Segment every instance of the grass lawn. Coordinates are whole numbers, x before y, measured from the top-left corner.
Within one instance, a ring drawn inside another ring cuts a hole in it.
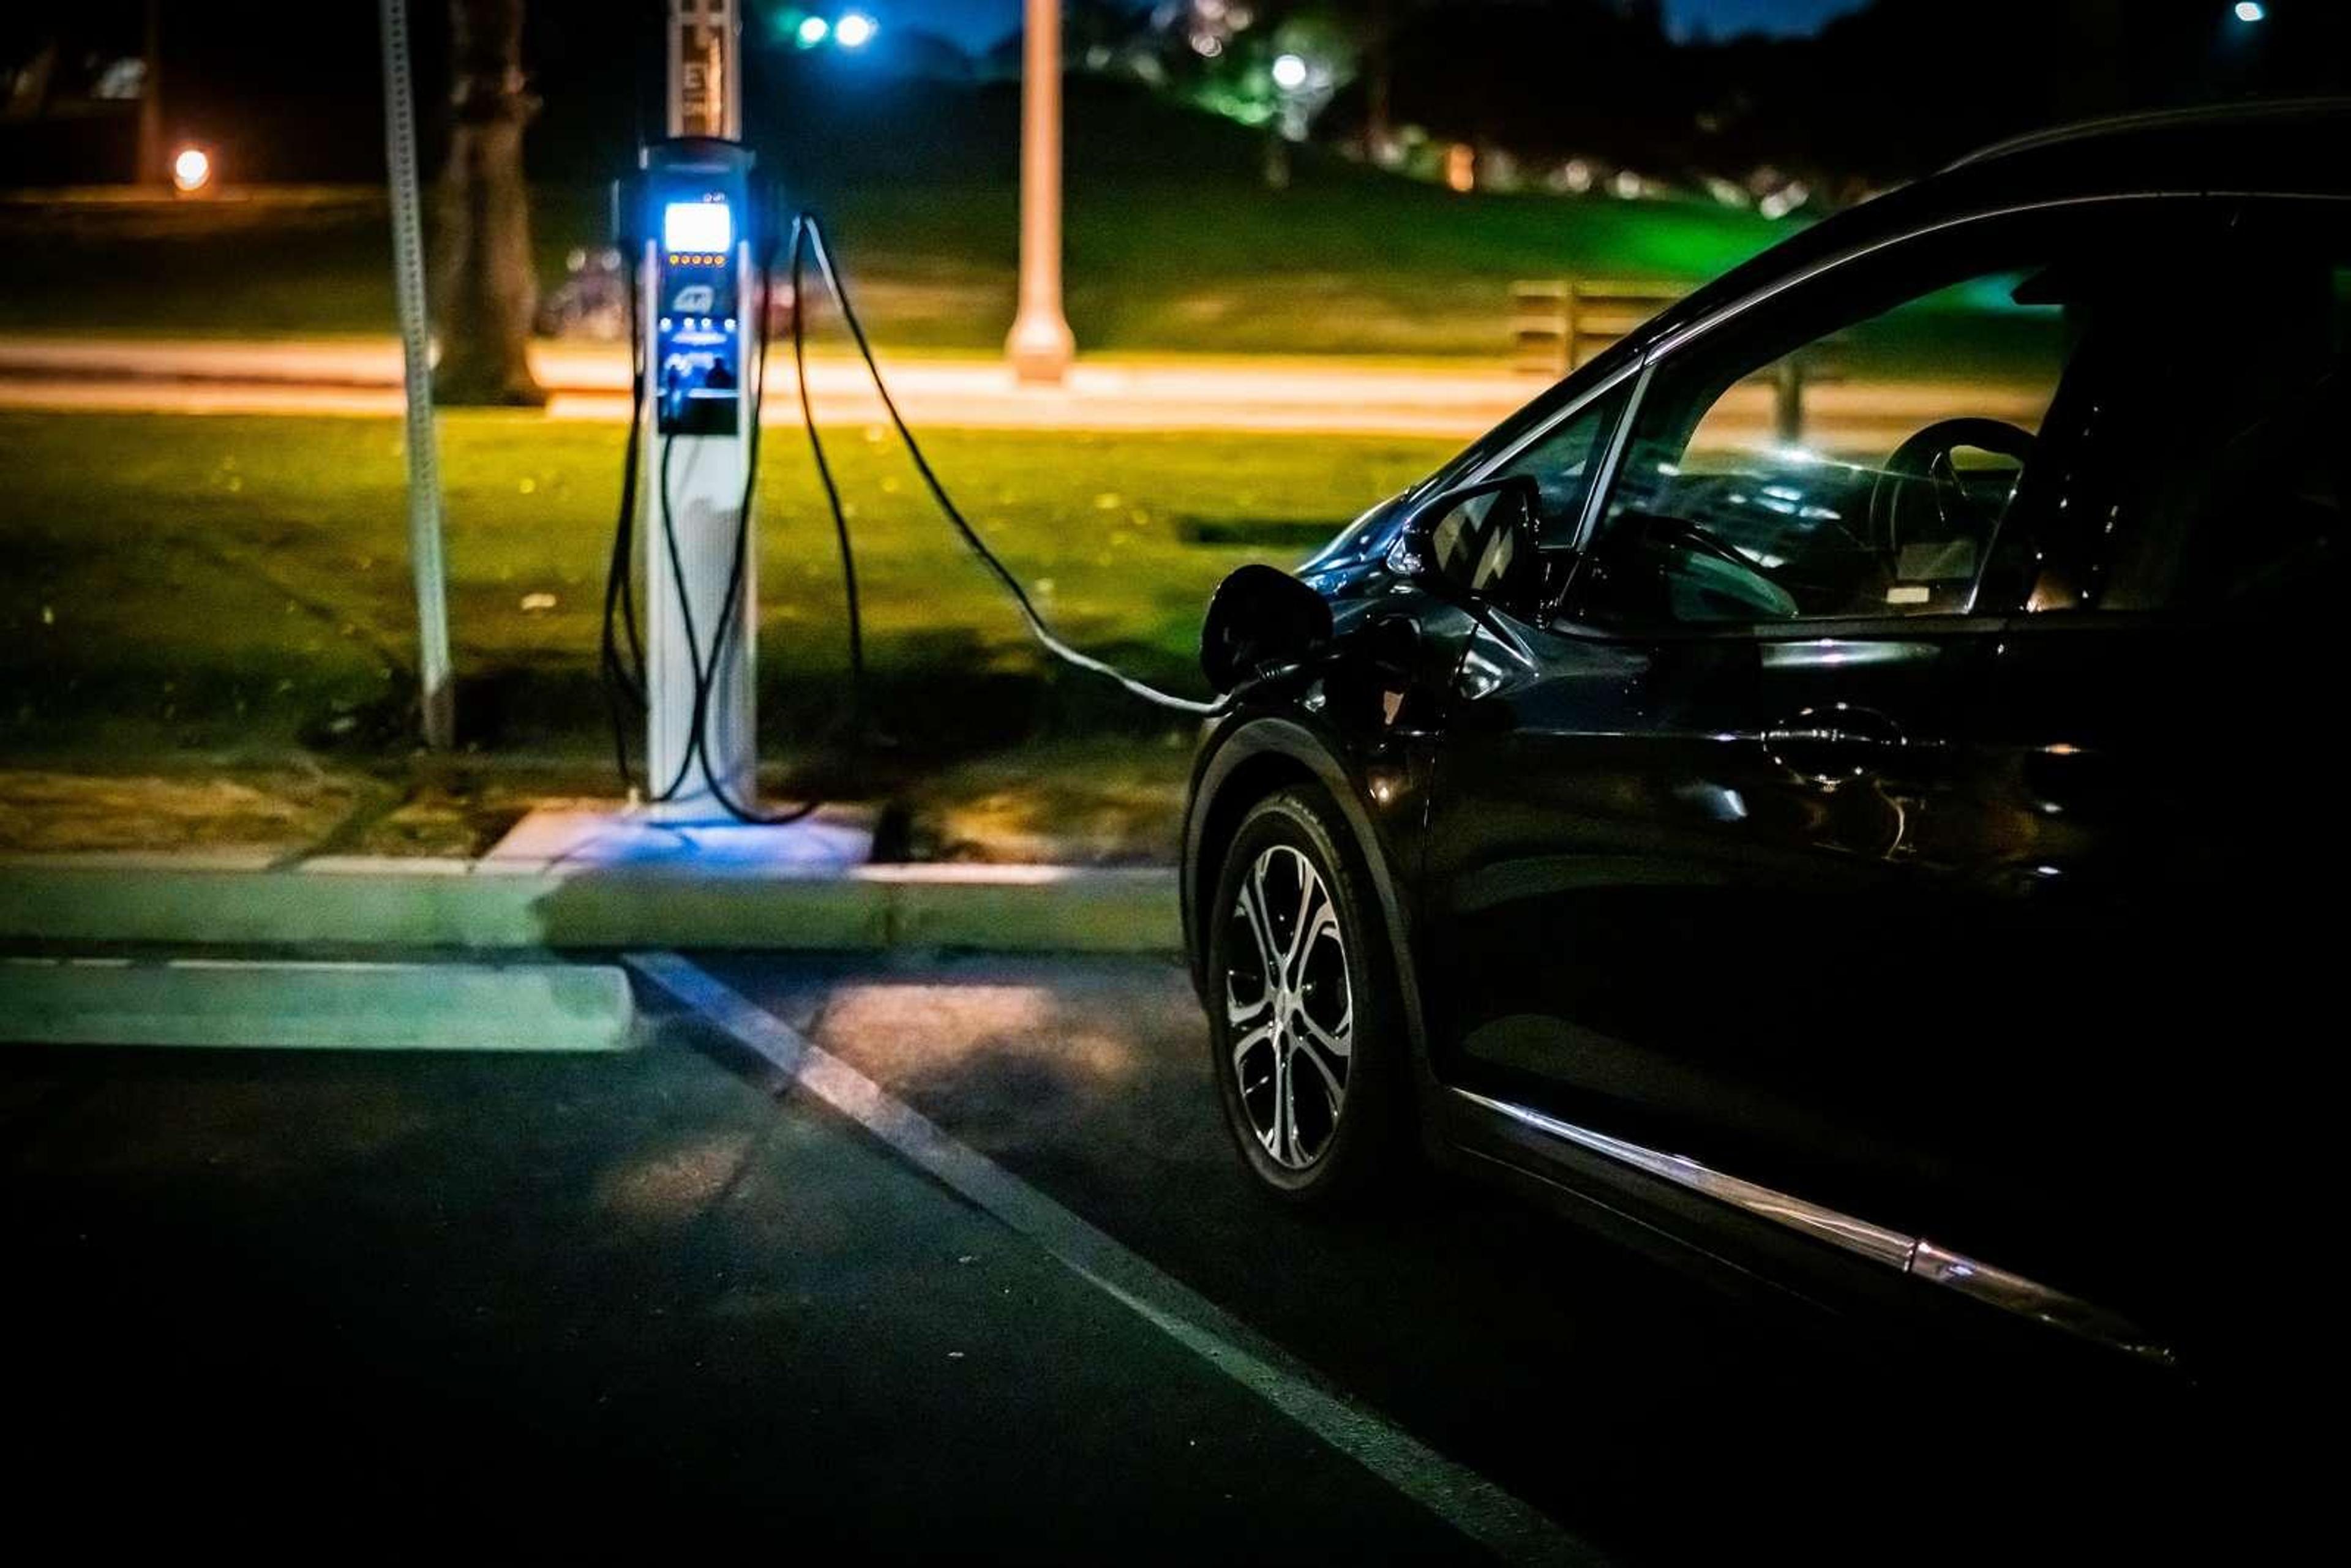
[[[410,747],[413,621],[397,423],[374,420],[0,414],[0,549],[12,566],[0,588],[0,737],[16,767],[266,766],[301,757],[348,767],[402,768]],[[969,781],[959,799],[998,837],[1020,833],[1021,796],[1049,800],[1061,779],[1093,781],[1165,810],[1189,729],[1090,678],[1044,667],[998,591],[928,507],[901,455],[874,431],[841,431],[832,442],[858,546],[878,745],[845,761],[846,665],[834,546],[799,444],[785,430],[769,434],[760,545],[762,750],[803,782],[920,795],[948,777]],[[941,433],[925,444],[966,507],[1068,636],[1156,680],[1205,695],[1194,660],[1199,613],[1214,584],[1243,560],[1294,561],[1308,540],[1434,466],[1449,450],[1438,442],[1369,439]],[[465,746],[486,764],[551,768],[570,788],[611,789],[596,659],[602,577],[619,479],[620,428],[482,413],[444,418],[452,609]]]
[[[1694,282],[1782,236],[1786,226],[1705,203],[1455,193],[1305,152],[1290,190],[1270,192],[1260,179],[1261,133],[1103,84],[1073,78],[1069,100],[1066,243],[1070,318],[1088,350],[1508,356],[1510,282],[1581,273]],[[879,338],[894,347],[998,349],[1012,315],[1017,235],[1016,94],[939,88],[848,99],[751,136],[763,162],[787,183],[789,202],[823,212]],[[282,207],[189,203],[113,213],[0,208],[0,329],[73,328],[226,335],[390,330],[389,243],[380,205],[307,202]],[[567,249],[605,241],[606,190],[585,179],[541,183],[533,203],[542,282],[559,280]]]

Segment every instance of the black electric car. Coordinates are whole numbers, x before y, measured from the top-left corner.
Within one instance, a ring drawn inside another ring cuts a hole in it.
[[[1817,1301],[1985,1323],[2031,1320],[2151,1363],[2219,1366],[2291,1312],[2333,1197],[2333,1064],[2342,1027],[2344,603],[2335,594],[2351,428],[2345,374],[2351,252],[2351,105],[2318,102],[2147,117],[2026,139],[1827,219],[1664,311],[1407,492],[1373,508],[1292,576],[1248,568],[1219,591],[1203,662],[1233,705],[1207,727],[1184,831],[1186,929],[1230,1132],[1259,1184],[1300,1203],[1357,1194],[1415,1166],[1411,1146],[1536,1187],[1621,1233],[1696,1251]]]

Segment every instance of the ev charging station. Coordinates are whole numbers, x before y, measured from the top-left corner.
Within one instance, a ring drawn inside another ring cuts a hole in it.
[[[750,866],[860,864],[872,848],[868,829],[807,820],[818,802],[767,815],[756,804],[756,496],[770,268],[789,227],[795,287],[803,259],[812,260],[910,459],[950,529],[993,575],[1042,649],[1063,664],[1111,680],[1143,701],[1196,717],[1224,707],[1163,693],[1061,641],[952,499],[898,410],[813,213],[785,223],[753,184],[754,155],[742,144],[738,0],[669,0],[667,139],[643,150],[637,179],[616,191],[615,218],[624,252],[634,252],[634,395],[622,499],[606,589],[603,654],[621,773],[629,778],[626,704],[642,699],[645,722],[643,787],[622,817],[563,810],[532,812],[489,857],[579,864],[715,854]],[[809,443],[841,550],[854,715],[862,670],[853,550],[845,515],[808,401],[799,300],[793,300],[794,358]],[[641,650],[633,590],[640,563],[645,595]]]
[[[638,321],[643,406],[635,415],[655,442],[653,457],[639,465],[638,530],[644,543],[648,810],[664,821],[712,820],[751,804],[756,786],[754,660],[757,594],[752,486],[758,357],[752,323],[763,305],[751,233],[750,152],[729,141],[675,138],[645,151],[642,173]]]
[[[714,821],[756,810],[756,538],[752,516],[760,359],[755,314],[766,305],[750,176],[754,157],[741,143],[740,37],[737,0],[670,0],[666,141],[644,150],[631,206],[618,214],[636,247],[637,430],[652,433],[653,451],[636,465],[635,531],[643,543],[646,815],[666,822]]]
[[[558,809],[531,813],[490,857],[578,865],[690,859],[699,863],[846,866],[863,861],[871,832],[840,823],[805,822],[791,833],[768,831],[806,818],[813,805],[769,817],[756,802],[757,489],[767,280],[778,231],[753,183],[754,154],[740,142],[739,0],[668,0],[666,139],[642,150],[636,176],[614,187],[617,242],[633,257],[632,346],[636,382],[621,507],[606,592],[604,671],[613,695],[616,753],[632,800],[620,815]],[[629,707],[641,700],[644,720],[642,775],[630,779]],[[635,582],[643,584],[640,647]]]

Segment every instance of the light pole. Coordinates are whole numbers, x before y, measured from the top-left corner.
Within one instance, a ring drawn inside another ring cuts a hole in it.
[[[1026,0],[1025,17],[1019,312],[1007,341],[1007,352],[1019,381],[1055,385],[1062,381],[1074,354],[1074,337],[1065,319],[1062,296],[1061,107],[1061,91],[1060,0]]]
[[[2238,0],[2227,11],[2232,21],[2222,25],[2215,47],[2216,65],[2215,79],[2227,85],[2231,91],[2243,91],[2259,74],[2268,51],[2270,10],[2261,0]]]
[[[1337,84],[1331,68],[1296,51],[1284,51],[1272,61],[1269,73],[1276,101],[1275,114],[1269,120],[1265,174],[1270,188],[1287,189],[1291,176],[1290,144],[1304,141],[1313,115],[1328,103]]]

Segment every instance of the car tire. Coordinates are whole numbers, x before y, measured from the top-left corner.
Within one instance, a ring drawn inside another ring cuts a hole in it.
[[[1304,1207],[1343,1206],[1378,1187],[1403,1158],[1400,1113],[1406,1102],[1406,1051],[1395,975],[1367,873],[1327,794],[1301,786],[1269,797],[1249,810],[1225,853],[1206,923],[1211,1060],[1228,1130],[1259,1189],[1282,1201]]]

